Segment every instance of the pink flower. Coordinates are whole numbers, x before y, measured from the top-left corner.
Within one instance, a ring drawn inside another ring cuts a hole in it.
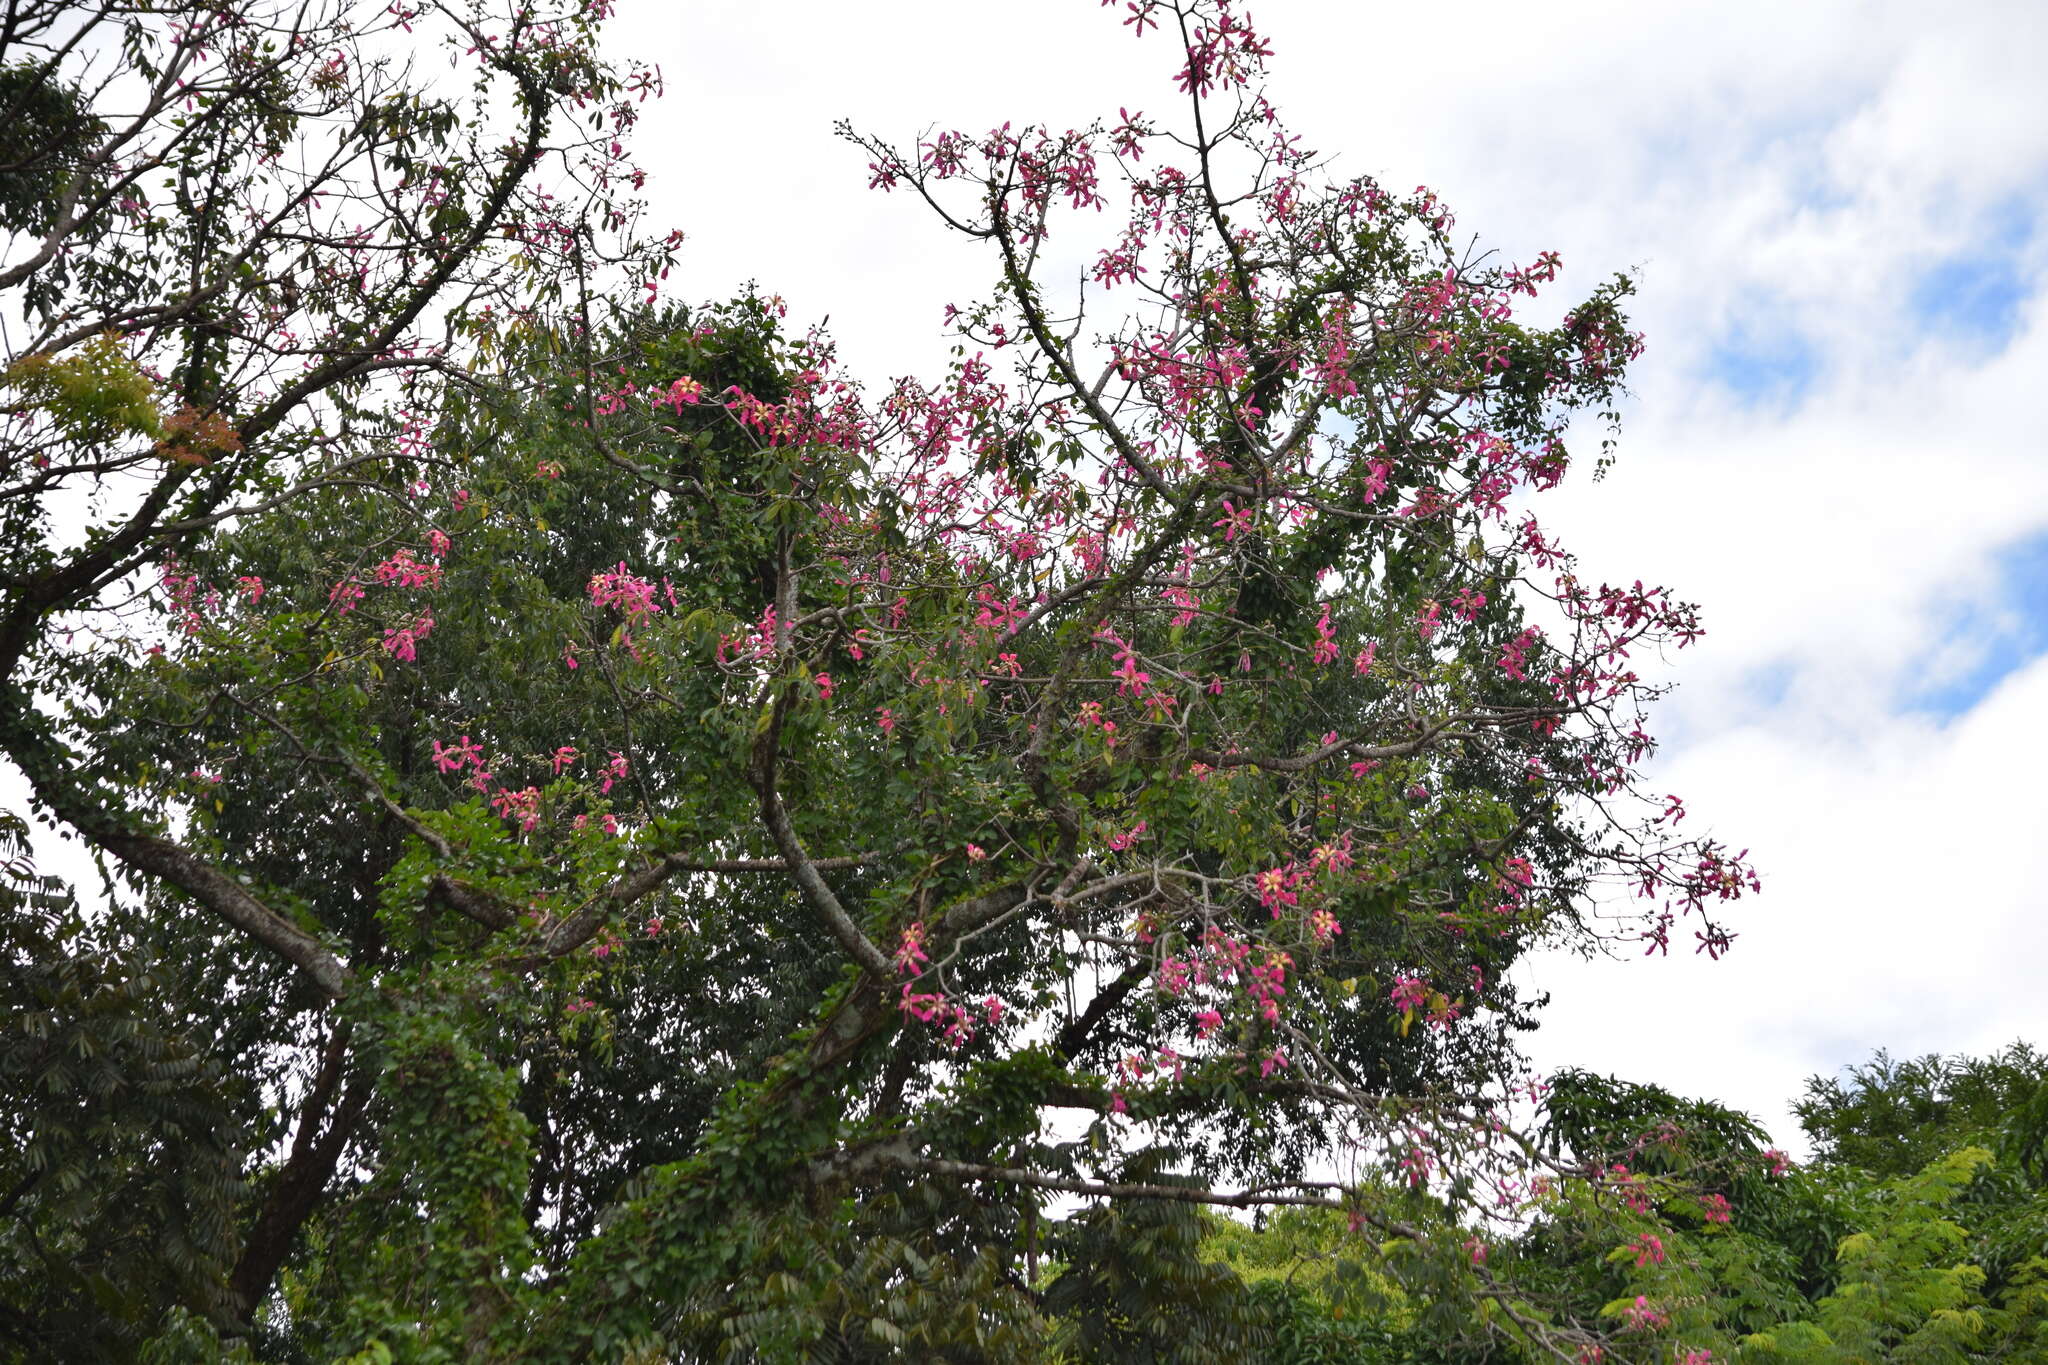
[[[897,723],[891,707],[876,708],[877,723],[885,736],[892,736]]]
[[[440,586],[443,571],[439,564],[419,561],[408,549],[400,549],[373,569],[373,575],[378,583],[410,589],[417,588],[435,589]]]
[[[538,825],[541,794],[537,788],[531,786],[519,791],[501,790],[493,797],[492,804],[497,815],[501,818],[517,822],[522,832],[531,832]]]
[[[923,947],[925,932],[922,921],[914,922],[903,930],[899,943],[893,956],[894,964],[899,973],[914,977],[922,974],[922,964],[929,961]]]
[[[617,751],[610,751],[610,760],[605,769],[605,775],[600,786],[601,793],[609,793],[615,781],[625,778],[628,771],[628,763],[624,756]]]
[[[576,758],[578,750],[570,746],[565,745],[558,748],[553,755],[552,764],[554,775],[559,776],[565,767]]]
[[[406,662],[415,662],[417,642],[426,638],[436,625],[431,615],[423,613],[405,628],[387,628],[382,646],[386,652],[399,661]]]
[[[598,608],[615,607],[631,621],[659,612],[653,583],[629,573],[623,560],[614,571],[593,574],[588,589],[592,605]]]
[[[966,847],[966,853],[970,861],[984,861],[988,856],[986,850],[977,844],[969,843]]]
[[[1396,1008],[1406,1012],[1420,1008],[1426,1002],[1428,991],[1421,978],[1405,974],[1396,977],[1394,985],[1388,996]]]
[[[907,982],[903,987],[899,1003],[899,1009],[922,1022],[932,1022],[947,1008],[944,994],[934,993],[914,993]]]
[[[830,703],[835,685],[830,675],[825,673],[815,675],[814,682],[820,696],[821,701]]]
[[[1371,641],[1355,656],[1354,665],[1354,671],[1356,676],[1365,676],[1369,675],[1375,660],[1377,641]]]
[[[1286,1068],[1289,1064],[1284,1051],[1276,1048],[1261,1060],[1260,1073],[1262,1078],[1269,1077],[1276,1068]]]
[[[1641,1268],[1653,1263],[1661,1264],[1665,1259],[1665,1250],[1660,1238],[1654,1235],[1645,1234],[1636,1239],[1631,1248],[1636,1254],[1636,1265]]]
[[[1256,884],[1262,906],[1270,909],[1273,918],[1278,919],[1282,906],[1298,905],[1298,897],[1290,888],[1294,881],[1293,866],[1289,865],[1265,870],[1258,874]]]
[[[1334,640],[1334,628],[1331,622],[1331,603],[1324,602],[1320,618],[1315,627],[1318,637],[1312,652],[1313,662],[1319,666],[1326,665],[1336,659],[1340,652]]]
[[[237,581],[249,604],[254,605],[259,602],[266,589],[263,580],[257,576],[240,576]]]
[[[1220,1013],[1212,1008],[1196,1013],[1195,1020],[1199,1037],[1206,1039],[1213,1035],[1222,1025],[1223,1019]]]
[[[482,751],[480,746],[473,743],[470,736],[464,734],[457,745],[445,747],[437,740],[433,742],[432,760],[441,772],[446,773],[458,771],[471,764],[480,768],[482,764]]]
[[[1441,605],[1434,600],[1429,600],[1424,603],[1422,610],[1418,613],[1416,625],[1418,635],[1425,641],[1430,640],[1439,626],[1441,610]]]
[[[1252,508],[1239,509],[1227,498],[1220,503],[1225,515],[1213,522],[1212,526],[1223,529],[1226,543],[1232,542],[1239,533],[1249,533],[1255,512]]]

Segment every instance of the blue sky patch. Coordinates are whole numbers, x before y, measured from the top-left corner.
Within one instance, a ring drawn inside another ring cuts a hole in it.
[[[2011,255],[1976,255],[1950,258],[1921,275],[1910,299],[1914,320],[1925,327],[1985,344],[1994,350],[2002,349],[2017,330],[2019,310],[2028,295],[2027,283]]]
[[[2020,309],[2031,293],[2031,281],[2023,270],[2022,254],[2032,238],[2032,222],[2028,215],[2016,208],[1997,215],[1996,225],[1974,249],[1941,259],[1918,277],[1908,299],[1911,318],[1923,330],[1971,341],[1997,351],[2010,341],[2018,327]]]
[[[1710,377],[1750,406],[1796,405],[1818,374],[1818,358],[1810,341],[1786,323],[1771,328],[1743,323],[1732,329],[1708,354],[1707,367]]]
[[[1964,714],[1981,702],[2003,679],[2048,651],[2048,532],[2020,542],[1997,556],[1998,578],[1989,601],[1965,606],[1955,614],[1950,635],[1979,639],[1983,648],[1965,672],[1917,691],[1910,698],[1913,708],[1947,719]]]

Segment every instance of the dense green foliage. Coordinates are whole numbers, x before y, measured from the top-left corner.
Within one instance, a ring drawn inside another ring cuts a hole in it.
[[[2048,1065],[2025,1043],[1988,1058],[1928,1057],[1900,1064],[1882,1053],[1839,1078],[1813,1077],[1799,1112],[1816,1157],[1797,1167],[1761,1146],[1765,1136],[1744,1115],[1660,1090],[1581,1074],[1559,1078],[1544,1135],[1557,1145],[1612,1164],[1617,1158],[1641,1179],[1610,1200],[1552,1198],[1487,1248],[1488,1260],[1531,1290],[1531,1302],[1580,1303],[1634,1326],[1603,1348],[1607,1360],[2048,1362],[2048,1187],[2028,1163],[2043,1134],[2039,1098],[2048,1094]],[[1427,1326],[1425,1306],[1361,1265],[1354,1235],[1336,1214],[1283,1213],[1258,1230],[1210,1214],[1202,1255],[1233,1271],[1267,1312],[1261,1360],[1368,1364],[1479,1358],[1482,1344]],[[1989,1091],[2000,1097],[1996,1109],[1966,1102]],[[1920,1164],[1902,1170],[1899,1150],[1911,1151]]]

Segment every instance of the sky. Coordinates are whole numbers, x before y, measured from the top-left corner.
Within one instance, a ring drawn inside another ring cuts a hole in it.
[[[1275,46],[1266,91],[1306,144],[1397,191],[1427,183],[1457,212],[1460,229],[1517,261],[1556,249],[1566,262],[1561,294],[1637,270],[1633,318],[1648,335],[1613,472],[1547,496],[1542,514],[1595,578],[1663,584],[1702,606],[1709,636],[1672,659],[1651,784],[1687,797],[1688,822],[1753,852],[1765,893],[1734,908],[1737,948],[1722,960],[1535,957],[1516,967],[1518,987],[1555,995],[1529,1050],[1540,1067],[1584,1066],[1738,1106],[1799,1148],[1789,1105],[1805,1082],[1870,1056],[1989,1051],[2019,1038],[2048,1045],[2048,737],[2048,449],[2037,402],[2048,390],[2048,7],[2027,3],[1462,4],[1456,8],[1264,0],[1250,11]],[[930,126],[1081,125],[1120,110],[1170,112],[1175,51],[1154,37],[1139,43],[1095,2],[621,0],[612,51],[660,64],[668,90],[637,131],[656,223],[688,238],[668,290],[685,299],[717,299],[750,280],[787,299],[794,323],[827,318],[849,369],[870,380],[940,368],[942,306],[984,294],[989,264],[910,200],[867,192],[864,155],[832,136],[836,119],[906,144]]]

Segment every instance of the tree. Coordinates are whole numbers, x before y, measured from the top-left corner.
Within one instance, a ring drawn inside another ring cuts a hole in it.
[[[0,736],[42,806],[116,865],[177,898],[175,915],[82,914],[61,887],[9,877],[5,935],[8,982],[5,1317],[0,1336],[28,1355],[116,1358],[155,1330],[169,1303],[226,1321],[269,1233],[290,1233],[305,1181],[280,1205],[249,1198],[244,1159],[285,1136],[270,1108],[299,1072],[298,1036],[263,1032],[276,1019],[221,1008],[239,969],[185,909],[196,902],[255,944],[299,945],[304,933],[175,836],[161,807],[77,778],[112,755],[73,752],[58,713],[133,615],[136,581],[209,536],[263,517],[289,518],[332,487],[396,489],[419,429],[406,404],[450,376],[468,381],[496,338],[592,305],[578,293],[589,271],[608,265],[643,280],[665,268],[667,246],[627,239],[638,176],[616,143],[654,84],[646,72],[614,70],[595,55],[597,7],[345,3],[12,4],[0,26],[0,283],[10,320],[0,382]],[[306,1113],[336,1103],[315,1043]],[[308,1135],[295,1148],[330,1176],[338,1152]],[[445,48],[458,64],[438,82],[423,70]]]
[[[1880,1049],[1867,1064],[1848,1068],[1846,1078],[1812,1077],[1796,1111],[1820,1158],[1886,1175],[1910,1174],[1939,1156],[1966,1145],[1994,1143],[2007,1128],[2007,1138],[2025,1160],[2036,1160],[2040,1139],[2026,1137],[2016,1124],[2030,1118],[2033,1131],[2048,1127],[2048,1112],[2040,1112],[2036,1098],[2048,1092],[2048,1060],[2022,1041],[1984,1058],[1930,1056],[1901,1062]]]
[[[1843,1157],[1847,1143],[1817,1143],[1815,1160],[1801,1167],[1759,1144],[1763,1135],[1748,1118],[1707,1102],[1679,1099],[1657,1088],[1572,1073],[1561,1078],[1549,1105],[1545,1136],[1608,1165],[1607,1189],[1577,1182],[1558,1184],[1518,1234],[1496,1249],[1504,1272],[1545,1299],[1609,1317],[1622,1329],[1604,1349],[1621,1359],[1847,1362],[1874,1360],[2033,1361],[2048,1359],[2048,1260],[2040,1255],[2048,1225],[2048,1201],[2022,1156],[2037,1121],[2016,1107],[1988,1130],[1954,1114],[1941,1137],[1892,1130],[1891,1142],[1927,1154],[1920,1168],[1900,1171],[1888,1150],[1876,1168]],[[1991,1082],[2014,1088],[2034,1061],[2032,1049],[2020,1043],[1990,1058],[1929,1058],[1909,1069],[1890,1064],[1885,1053],[1853,1071],[1860,1097],[1848,1112],[1885,1129],[1902,1109],[1892,1103],[1935,1077],[1977,1077],[1959,1095]],[[1826,1129],[1840,1139],[1859,1124],[1837,1109]],[[1837,1083],[1814,1077],[1808,1095],[1840,1095]],[[1970,1141],[1995,1132],[1999,1150]],[[1809,1103],[1809,1125],[1827,1112]]]
[[[342,406],[357,465],[327,465],[327,426],[256,464],[251,420],[201,396],[157,436],[121,339],[20,373],[21,424],[51,443],[127,429],[155,483],[139,511],[40,579],[34,624],[154,563],[153,620],[124,620],[91,655],[40,646],[41,710],[19,702],[8,741],[44,803],[124,868],[130,892],[90,927],[166,964],[145,1002],[205,1040],[247,1169],[234,1258],[215,1297],[160,1290],[156,1350],[350,1356],[1043,1359],[1050,1315],[1080,1353],[1223,1351],[1262,1322],[1203,1260],[1187,1207],[1326,1208],[1413,1306],[1416,1324],[1571,1359],[1617,1334],[1598,1314],[1536,1303],[1487,1264],[1483,1220],[1532,1196],[1531,1168],[1605,1191],[1609,1174],[1516,1139],[1499,1118],[1531,1013],[1504,970],[1534,942],[1598,943],[1595,896],[1623,884],[1647,899],[1635,940],[1665,951],[1688,916],[1701,951],[1729,946],[1710,909],[1755,885],[1739,854],[1675,833],[1683,806],[1636,792],[1652,689],[1628,668],[1629,650],[1691,641],[1696,614],[1660,588],[1588,586],[1527,509],[1566,474],[1574,415],[1608,416],[1637,347],[1612,280],[1548,328],[1513,321],[1514,302],[1556,279],[1556,257],[1514,269],[1458,248],[1436,197],[1323,181],[1257,89],[1266,47],[1229,2],[1136,3],[1131,22],[1178,36],[1180,120],[930,136],[909,152],[857,134],[877,188],[911,191],[993,259],[991,298],[955,313],[961,351],[945,377],[869,391],[838,374],[827,337],[787,334],[775,299],[599,316],[459,312],[469,347],[395,411]],[[1083,293],[1061,302],[1038,271],[1043,243],[1109,199],[1130,210]],[[583,235],[513,261],[567,303],[586,299]],[[165,512],[191,480],[231,493],[233,469],[290,508]],[[1169,1336],[1129,1304],[1241,1307]],[[83,952],[82,926],[40,956]]]

